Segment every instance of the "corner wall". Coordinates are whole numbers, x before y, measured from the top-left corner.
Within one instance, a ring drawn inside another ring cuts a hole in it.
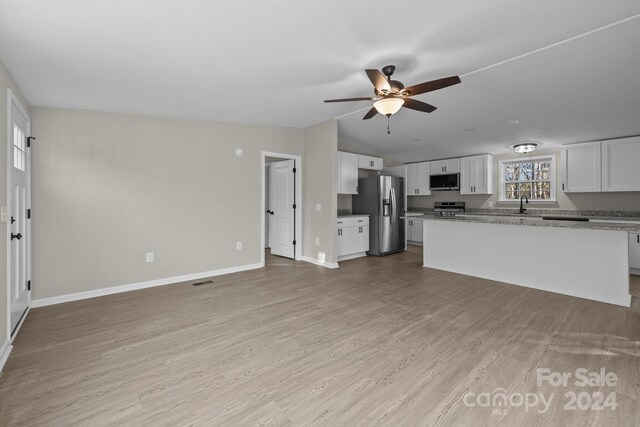
[[[304,166],[305,187],[304,202],[304,244],[303,253],[304,257],[329,266],[335,266],[337,262],[337,240],[336,231],[337,209],[337,121],[333,119],[304,129],[305,149],[303,160]],[[316,204],[320,204],[321,210],[316,210]],[[316,238],[320,240],[316,246]]]

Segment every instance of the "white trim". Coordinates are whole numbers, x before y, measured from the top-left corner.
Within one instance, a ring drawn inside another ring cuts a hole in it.
[[[29,300],[27,308],[16,326],[12,336],[9,337],[11,343],[17,337],[18,333],[25,321],[30,311],[31,307],[31,300],[29,297]]]
[[[303,256],[300,260],[307,262],[320,266],[327,268],[334,269],[339,267],[338,263],[330,263],[325,261],[321,261],[307,256]]]
[[[367,256],[366,251],[364,252],[360,252],[346,255],[340,256],[337,258],[338,262],[343,261],[349,260],[353,259]]]
[[[52,297],[32,300],[32,307],[40,307],[62,303],[109,295],[143,289],[173,284],[205,278],[256,269],[264,267],[264,263],[250,264],[197,273],[171,277],[143,282],[129,284],[105,288]]]
[[[0,373],[1,373],[12,349],[13,347],[10,342],[8,338],[4,343],[0,349]]]
[[[296,201],[295,224],[296,245],[295,246],[295,260],[303,260],[302,251],[304,241],[303,237],[302,216],[304,203],[303,203],[302,180],[302,156],[289,154],[272,152],[266,151],[262,151],[261,162],[261,246],[261,263],[265,265],[265,229],[266,225],[265,218],[265,213],[266,209],[265,204],[266,185],[265,178],[266,157],[273,157],[287,160],[294,160],[296,169],[295,180],[295,197]]]
[[[630,274],[633,275],[640,275],[640,269],[632,268],[630,268]]]
[[[27,137],[31,137],[31,118],[15,93],[9,88],[7,88],[7,126],[6,151],[7,155],[6,170],[7,176],[6,195],[7,210],[9,217],[11,214],[11,172],[13,167],[11,151],[13,148],[13,130],[12,125],[13,121],[12,112],[14,104],[20,114],[26,119],[27,125]],[[7,301],[6,305],[7,327],[7,336],[10,341],[12,334],[11,321],[11,293],[10,289],[11,283],[11,241],[10,237],[11,233],[11,223],[7,220],[6,227],[6,232],[7,236],[6,241],[7,258],[6,273],[6,289]],[[31,208],[31,155],[29,149],[25,154],[26,158],[27,180],[27,198],[28,207]],[[31,246],[31,230],[30,221],[27,224],[27,236],[28,240],[27,249],[27,280],[31,280],[31,255],[32,251]],[[27,291],[27,311],[23,316],[21,322],[23,322],[28,313],[28,309],[31,304],[31,290]],[[18,327],[14,336],[17,335]]]
[[[498,197],[497,204],[520,204],[519,200],[505,199],[505,185],[504,166],[507,164],[531,161],[550,160],[550,199],[544,200],[529,200],[529,204],[553,204],[557,203],[557,188],[556,154],[548,154],[550,155],[530,156],[526,156],[515,158],[498,160]]]

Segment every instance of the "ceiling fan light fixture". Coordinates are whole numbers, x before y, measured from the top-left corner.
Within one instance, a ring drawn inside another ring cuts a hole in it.
[[[538,145],[537,143],[522,143],[520,144],[514,145],[513,148],[516,153],[525,154],[535,151],[537,149]]]
[[[398,112],[403,105],[405,101],[401,98],[389,97],[391,98],[386,98],[376,101],[373,105],[379,113],[388,116],[390,116]]]

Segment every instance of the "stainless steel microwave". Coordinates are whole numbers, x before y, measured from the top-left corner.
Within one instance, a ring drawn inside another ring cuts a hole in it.
[[[458,190],[461,188],[459,187],[460,173],[455,174],[433,175],[430,176],[430,189],[433,191],[445,191]]]

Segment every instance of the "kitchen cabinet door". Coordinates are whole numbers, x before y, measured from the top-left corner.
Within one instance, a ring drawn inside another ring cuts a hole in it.
[[[358,174],[358,155],[344,152],[338,152],[338,194],[357,194]]]
[[[356,247],[356,242],[357,238],[356,231],[359,227],[343,227],[338,229],[338,256],[341,256],[351,254],[357,252]]]
[[[365,252],[369,250],[369,226],[359,226],[357,227],[353,227],[354,239],[354,246],[353,251],[354,253]]]
[[[408,196],[427,195],[431,194],[429,187],[430,187],[430,162],[422,162],[420,163],[415,163],[406,165],[407,169],[406,187]]]
[[[417,180],[418,184],[417,191],[418,195],[431,195],[430,186],[430,162],[423,162],[417,164]]]
[[[407,169],[406,172],[406,192],[407,196],[413,196],[418,195],[419,186],[418,179],[418,163],[408,164],[406,166]]]
[[[438,175],[449,174],[460,173],[460,161],[459,157],[454,159],[439,160],[430,162],[431,164],[431,175]]]
[[[601,192],[601,141],[561,146],[562,190],[565,192]]]
[[[460,195],[473,194],[493,194],[493,156],[489,155],[480,155],[478,156],[466,157],[461,159],[460,164],[461,174],[460,178],[461,182]]]
[[[374,157],[362,155],[358,155],[358,166],[360,169],[375,170],[383,170],[383,159],[381,158]]]
[[[629,268],[640,269],[640,234],[633,234],[632,232],[629,236]]]
[[[640,137],[632,137],[613,140],[602,141],[602,192],[640,191]]]
[[[423,221],[421,220],[414,220],[413,223],[412,237],[414,242],[418,242],[422,243],[423,241]]]

